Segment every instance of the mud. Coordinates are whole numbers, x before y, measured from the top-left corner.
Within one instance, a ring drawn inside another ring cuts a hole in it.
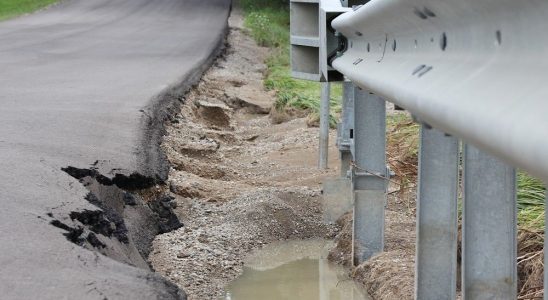
[[[316,300],[320,299],[331,300],[365,300],[369,299],[362,289],[349,278],[347,270],[343,267],[329,263],[326,258],[326,253],[331,245],[329,241],[315,239],[309,240],[287,241],[269,244],[262,249],[251,254],[246,260],[244,267],[244,273],[228,286],[224,299],[229,300],[272,300],[287,299],[291,295],[292,299],[307,300]]]
[[[243,260],[250,252],[272,242],[290,239],[333,238],[339,228],[335,224],[323,224],[320,186],[324,179],[339,173],[336,168],[322,171],[317,170],[318,128],[308,128],[304,117],[274,125],[269,112],[274,101],[272,92],[265,91],[262,80],[266,71],[264,62],[269,50],[257,46],[241,26],[241,17],[236,9],[230,19],[231,25],[226,52],[205,75],[199,85],[184,98],[185,104],[169,122],[162,146],[171,164],[168,185],[177,205],[174,211],[185,224],[182,228],[156,237],[148,260],[155,270],[169,279],[187,292],[190,299],[213,299],[223,295],[223,287],[242,273]],[[331,145],[332,157],[331,166],[337,166],[335,146]],[[336,140],[333,131],[331,141]]]

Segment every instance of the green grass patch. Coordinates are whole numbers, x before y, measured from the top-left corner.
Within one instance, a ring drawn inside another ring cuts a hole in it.
[[[4,20],[18,16],[23,14],[32,12],[45,7],[59,1],[57,0],[0,0],[0,20]]]
[[[274,107],[281,112],[289,108],[308,111],[313,119],[319,119],[320,95],[320,83],[295,79],[291,77],[289,46],[289,2],[277,0],[267,1],[262,0],[256,1],[244,0],[240,2],[245,14],[245,25],[259,45],[271,48],[272,52],[267,60],[268,72],[264,81],[266,89],[276,91],[277,98]],[[342,86],[338,84],[332,84],[331,93],[331,111],[330,122],[332,127],[336,126],[337,118],[341,110]]]
[[[545,186],[541,180],[534,178],[523,172],[519,172],[517,178],[517,184],[518,186],[517,191],[518,223],[521,227],[535,229],[540,229],[544,230],[545,225],[544,218],[545,194]]]

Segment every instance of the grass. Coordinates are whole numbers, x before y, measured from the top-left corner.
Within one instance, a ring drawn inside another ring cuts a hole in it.
[[[245,14],[245,25],[259,45],[271,48],[271,54],[266,62],[268,70],[265,80],[265,88],[276,91],[276,100],[274,107],[280,112],[293,108],[293,109],[309,111],[312,121],[319,119],[320,97],[320,83],[301,80],[292,78],[290,68],[289,39],[289,9],[288,2],[277,0],[268,1],[264,0],[244,0],[240,1]],[[336,127],[337,117],[341,110],[340,101],[342,94],[342,86],[338,84],[332,84],[331,95],[331,111],[330,122],[332,127]]]
[[[545,188],[542,181],[532,177],[523,172],[519,172],[517,177],[518,187],[517,198],[518,200],[517,204],[518,208],[518,223],[520,227],[532,229],[538,229],[544,231],[545,226],[544,217],[545,193]]]
[[[18,16],[23,14],[32,12],[45,7],[59,1],[57,0],[0,0],[0,20],[4,20]]]
[[[543,253],[545,222],[544,216],[545,194],[545,188],[542,181],[532,177],[523,172],[519,172],[517,176],[518,189],[517,187],[518,224],[519,228],[518,233],[518,275],[519,279],[518,284],[518,291],[521,299],[529,299],[542,298],[544,291],[542,287],[544,265],[542,253]]]
[[[405,181],[401,183],[405,186],[405,182],[415,182],[416,171],[415,167],[418,161],[419,135],[419,125],[415,123],[407,114],[400,113],[396,113],[387,116],[387,135],[388,159],[391,167],[402,181]],[[531,176],[524,172],[518,172],[517,177],[517,193],[518,223],[520,228],[544,231],[545,224],[544,220],[545,188],[542,181]]]
[[[399,186],[398,191],[399,198],[408,200],[408,209],[410,206],[409,199],[415,199],[414,195],[409,195],[408,192],[416,187],[417,170],[418,160],[419,132],[419,125],[414,122],[408,114],[404,113],[395,113],[387,115],[386,123],[387,133],[387,160],[391,170],[395,172],[396,176],[395,180],[397,181]]]

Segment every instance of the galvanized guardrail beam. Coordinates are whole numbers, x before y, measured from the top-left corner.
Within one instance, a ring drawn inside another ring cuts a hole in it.
[[[452,134],[475,146],[500,158],[513,166],[521,168],[548,181],[548,139],[544,138],[548,130],[548,100],[548,59],[546,55],[548,48],[548,2],[543,0],[520,1],[506,0],[493,1],[489,0],[373,0],[353,11],[341,15],[332,22],[332,26],[348,39],[348,49],[332,62],[332,66],[356,84],[373,92],[404,108],[439,130]]]

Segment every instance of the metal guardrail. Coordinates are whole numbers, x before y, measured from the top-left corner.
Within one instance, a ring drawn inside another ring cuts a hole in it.
[[[386,98],[411,112],[430,125],[460,138],[508,162],[548,181],[547,139],[543,136],[548,132],[548,120],[546,113],[548,90],[546,83],[548,71],[548,20],[548,3],[544,1],[518,1],[500,0],[495,2],[486,0],[438,1],[374,0],[349,13],[342,15],[332,22],[333,27],[348,39],[348,48],[340,57],[334,60],[333,66],[356,84]]]
[[[457,205],[459,190],[463,196],[462,239],[462,299],[515,299],[517,295],[516,236],[516,173],[515,166],[548,181],[548,143],[545,136],[548,132],[548,115],[546,111],[548,100],[548,1],[540,0],[522,1],[460,0],[374,0],[345,13],[336,7],[349,3],[336,0],[322,0],[316,3],[316,16],[309,10],[308,19],[294,12],[295,3],[315,2],[292,0],[292,34],[305,23],[311,28],[317,24],[318,41],[327,41],[323,34],[332,34],[339,43],[318,42],[317,54],[305,61],[298,58],[297,50],[292,52],[294,69],[314,70],[316,76],[306,78],[326,82],[340,80],[340,76],[328,76],[338,71],[353,83],[344,83],[343,115],[337,132],[343,175],[347,169],[352,181],[354,210],[353,255],[356,265],[383,250],[387,178],[391,175],[386,167],[385,148],[385,99],[409,111],[421,124],[417,205],[416,299],[455,299],[457,276]],[[339,17],[322,19],[322,14]],[[546,271],[545,284],[548,288],[548,279]]]

